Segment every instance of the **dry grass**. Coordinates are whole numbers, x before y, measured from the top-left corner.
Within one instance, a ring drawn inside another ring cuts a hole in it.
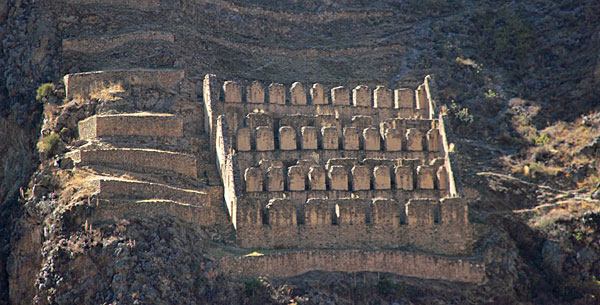
[[[516,129],[524,141],[530,144],[518,159],[507,159],[505,163],[513,174],[526,176],[532,179],[547,179],[551,182],[563,171],[564,176],[571,181],[571,185],[580,188],[592,189],[600,182],[599,178],[600,161],[587,155],[577,153],[578,150],[590,144],[600,133],[600,119],[584,124],[583,117],[573,122],[559,122],[538,132],[530,123],[525,115],[515,118]],[[596,173],[585,173],[584,178],[578,173],[576,177],[569,176],[573,169],[588,164],[593,165]],[[599,117],[598,113],[591,113],[587,117]]]
[[[541,207],[537,209],[537,215],[530,220],[530,225],[534,228],[545,231],[552,230],[556,223],[562,221],[568,221],[581,216],[588,212],[593,212],[597,213],[600,212],[600,205],[597,201],[577,200],[570,200],[556,205],[548,211],[544,213],[544,208]]]
[[[90,90],[89,97],[93,99],[96,99],[104,101],[114,101],[122,99],[118,95],[124,92],[124,90],[121,83],[111,83],[107,85],[103,84],[95,84],[94,87]]]

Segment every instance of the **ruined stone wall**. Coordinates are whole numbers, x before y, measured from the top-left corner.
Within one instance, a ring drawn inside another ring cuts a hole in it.
[[[217,152],[226,163],[226,178],[236,194],[228,206],[236,227],[238,245],[250,248],[392,248],[407,247],[447,254],[469,253],[472,240],[465,202],[442,198],[457,196],[450,192],[451,174],[447,142],[436,113],[427,81],[415,90],[405,89],[390,90],[379,86],[374,91],[365,86],[358,86],[352,90],[342,87],[331,88],[330,95],[319,83],[307,88],[300,83],[294,83],[288,90],[281,84],[272,84],[266,88],[256,81],[245,87],[229,80],[217,86],[215,76],[207,76],[204,83],[205,97],[211,103],[206,106],[206,122],[219,115],[219,122],[227,122],[227,129],[218,129],[214,136],[219,142],[226,138],[227,146],[217,143]]]
[[[87,97],[89,93],[99,89],[107,87],[112,84],[134,85],[138,85],[165,88],[171,88],[177,86],[184,77],[184,70],[149,70],[140,69],[136,70],[126,70],[104,71],[88,72],[71,74],[65,75],[64,80],[67,100],[78,96],[83,97]]]
[[[142,40],[151,41],[161,41],[170,43],[174,43],[174,36],[172,33],[152,31],[138,31],[114,36],[100,37],[89,39],[68,38],[62,40],[62,47],[63,51],[69,51],[94,54],[104,52],[121,46],[133,41],[138,41]]]
[[[266,206],[261,206],[262,201],[249,199],[238,202],[238,226],[247,228],[238,232],[238,241],[240,246],[248,248],[260,248],[271,249],[294,248],[395,248],[410,247],[425,251],[455,255],[470,253],[473,237],[473,233],[467,219],[468,211],[466,204],[459,199],[412,199],[406,200],[377,198],[373,199],[344,198],[336,199],[325,199],[313,198],[303,203],[287,198],[270,199]]]
[[[219,259],[219,266],[225,273],[237,278],[255,278],[261,276],[280,278],[295,276],[314,270],[352,272],[360,272],[364,271],[392,273],[412,277],[462,282],[479,283],[485,279],[485,267],[480,263],[473,261],[448,258],[424,254],[393,251],[377,250],[311,250],[286,252],[261,256],[235,257],[227,256]]]
[[[159,7],[160,3],[160,0],[70,0],[68,1],[64,0],[62,1],[71,4],[95,4],[118,5],[122,5],[144,10],[147,10]]]
[[[156,198],[167,198],[177,202],[199,206],[217,206],[222,203],[223,193],[223,188],[219,187],[206,187],[201,191],[184,189],[156,183],[126,180],[116,179],[100,179],[93,182],[93,187],[97,190],[96,192],[106,199],[117,199],[150,200]]]
[[[118,149],[79,150],[77,150],[74,160],[81,165],[96,164],[117,164],[120,166],[134,166],[138,171],[142,168],[157,169],[162,171],[166,170],[197,178],[197,171],[196,158],[190,155],[172,152],[148,149],[134,149],[122,148]]]
[[[192,223],[201,226],[211,226],[215,224],[220,224],[228,219],[218,207],[212,206],[198,206],[165,200],[147,200],[143,201],[127,200],[99,200],[98,205],[94,207],[94,212],[89,220],[92,223],[96,221],[102,221],[118,219],[128,215],[142,215],[146,217],[169,215],[184,221]]]
[[[90,139],[103,136],[128,136],[133,135],[144,136],[183,137],[183,120],[175,115],[162,114],[138,113],[140,114],[97,115],[86,119],[78,123],[79,139]]]

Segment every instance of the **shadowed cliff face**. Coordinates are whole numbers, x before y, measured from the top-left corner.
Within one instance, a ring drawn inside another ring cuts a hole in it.
[[[31,176],[39,162],[35,145],[42,125],[41,106],[35,99],[35,89],[44,82],[57,82],[66,73],[122,68],[183,68],[191,86],[200,86],[205,73],[215,73],[220,78],[244,81],[319,82],[327,86],[364,84],[413,87],[427,74],[434,75],[440,102],[449,106],[459,138],[456,147],[466,151],[458,173],[484,194],[473,210],[479,216],[509,207],[528,207],[543,203],[539,196],[525,196],[529,202],[510,204],[505,201],[520,200],[522,193],[540,192],[536,186],[498,177],[479,179],[474,173],[491,170],[504,171],[498,157],[516,151],[510,144],[499,148],[494,138],[507,134],[517,138],[522,136],[511,127],[508,100],[514,96],[533,101],[540,109],[532,124],[540,129],[553,120],[571,119],[598,107],[600,72],[600,21],[597,3],[582,0],[544,1],[349,1],[160,1],[127,1],[128,5],[110,1],[83,1],[77,2],[10,0],[0,2],[0,170],[0,269],[0,300],[8,300],[8,289],[12,290],[14,302],[30,303],[37,293],[40,302],[70,302],[97,291],[96,302],[147,300],[138,296],[142,291],[157,302],[176,303],[197,300],[218,303],[259,303],[269,298],[274,304],[291,299],[323,302],[350,303],[354,299],[391,301],[399,299],[422,303],[431,301],[473,303],[496,297],[502,292],[519,301],[570,300],[578,296],[568,294],[569,287],[552,282],[539,263],[541,257],[561,271],[597,273],[593,246],[585,244],[582,238],[552,244],[537,233],[514,234],[523,231],[521,223],[499,217],[488,220],[498,231],[479,242],[480,250],[506,263],[489,272],[497,295],[468,287],[464,293],[454,292],[457,288],[438,283],[429,288],[404,278],[401,286],[375,279],[365,279],[363,288],[373,294],[356,296],[357,281],[344,277],[321,288],[309,279],[270,284],[225,282],[205,261],[205,252],[192,246],[197,239],[214,239],[210,232],[196,232],[172,220],[149,219],[124,225],[125,229],[105,228],[117,241],[105,248],[93,231],[82,233],[74,225],[83,213],[76,209],[63,218],[53,219],[54,204],[37,198],[18,202],[21,188],[32,191],[33,185],[45,182],[50,173],[43,171]],[[205,268],[179,281],[169,269],[180,264]],[[68,295],[69,288],[83,278],[94,278],[90,283]],[[127,251],[122,263],[112,263],[112,251]],[[43,230],[52,224],[59,227],[57,234],[46,238]],[[579,230],[577,219],[564,226],[565,233]],[[141,286],[155,281],[168,283],[169,289]],[[153,236],[149,232],[177,228],[167,236]],[[187,289],[180,299],[171,295],[181,284]],[[63,286],[49,287],[54,275],[63,279]],[[130,239],[146,245],[131,251]],[[174,236],[181,236],[181,243],[163,244]],[[291,287],[283,296],[275,287]],[[189,261],[176,253],[199,257]],[[422,298],[423,293],[438,294],[432,299]],[[71,110],[62,112],[67,117],[76,117]],[[10,251],[16,258],[6,265]],[[519,248],[531,247],[531,252],[520,252]],[[64,47],[70,45],[85,45],[78,49]],[[486,202],[497,202],[501,209]],[[6,270],[11,273],[11,288]],[[232,290],[244,293],[229,295]]]

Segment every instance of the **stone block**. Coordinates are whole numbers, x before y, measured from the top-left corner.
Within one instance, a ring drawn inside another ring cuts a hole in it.
[[[309,185],[311,190],[326,190],[326,175],[325,171],[322,167],[318,166],[313,166],[309,168],[308,175]]]
[[[266,190],[269,191],[283,191],[284,189],[284,172],[282,167],[273,167],[273,166],[268,168],[266,176]]]
[[[468,206],[465,201],[461,198],[445,198],[441,200],[440,207],[440,219],[442,223],[447,224],[460,224],[465,225],[469,223],[468,218]]]
[[[443,165],[438,168],[436,175],[437,175],[438,187],[441,190],[448,190],[449,188],[449,177],[448,172],[445,165]]]
[[[329,169],[333,166],[341,166],[345,168],[348,173],[357,163],[358,165],[358,159],[356,158],[332,158],[327,161],[326,165],[326,169]]]
[[[366,200],[356,199],[342,199],[337,201],[336,208],[336,212],[338,215],[338,225],[346,226],[351,225],[366,225],[366,210],[368,206],[368,202]]]
[[[287,199],[279,198],[269,200],[271,201],[266,206],[268,222],[271,227],[284,228],[295,227],[297,224],[297,215],[296,208],[291,200]]]
[[[337,128],[335,127],[323,127],[322,129],[321,127],[322,139],[322,148],[326,150],[335,150],[339,149],[339,142]]]
[[[316,83],[311,87],[310,91],[312,103],[314,105],[319,105],[328,104],[328,100],[327,96],[325,92],[325,88],[322,84]]]
[[[329,226],[336,222],[337,222],[336,216],[334,211],[335,207],[331,200],[325,199],[309,199],[306,203],[304,207],[305,217],[305,226]]]
[[[279,149],[284,150],[296,150],[297,148],[296,136],[296,132],[292,127],[288,126],[283,126],[279,128]]]
[[[352,92],[353,98],[353,105],[359,107],[370,107],[372,106],[371,99],[371,93],[370,89],[366,86],[362,85],[358,85],[360,86],[355,87]]]
[[[343,146],[344,150],[359,150],[359,133],[357,129],[353,127],[345,127],[343,133]]]
[[[369,190],[371,187],[371,173],[368,167],[359,165],[355,165],[351,170],[352,176],[352,190],[354,191]]]
[[[379,130],[375,128],[368,128],[363,130],[363,141],[364,145],[363,146],[364,150],[375,151],[379,151],[380,149],[380,137]]]
[[[432,167],[423,165],[417,167],[417,184],[419,189],[435,189],[435,185],[436,169]]]
[[[438,206],[437,205],[437,201],[429,199],[410,199],[406,206],[406,212],[408,225],[414,227],[430,227],[434,225],[435,221],[435,210]]]
[[[306,105],[307,103],[307,97],[306,90],[303,84],[299,82],[294,82],[291,87],[290,90],[290,96],[291,104],[294,105]]]
[[[248,103],[264,103],[265,99],[265,91],[261,83],[257,81],[253,81],[251,85],[246,88],[247,99]]]
[[[414,91],[407,88],[401,88],[394,90],[394,94],[395,108],[415,108],[414,101]]]
[[[282,167],[283,169],[283,162],[279,160],[270,160],[262,159],[259,161],[259,165],[261,169],[265,172],[271,167]]]
[[[288,178],[288,190],[291,191],[304,191],[305,189],[305,177],[304,172],[300,166],[292,166],[288,168],[288,174],[287,172]]]
[[[348,178],[346,170],[343,166],[331,166],[328,173],[330,182],[330,189],[332,190],[336,190],[347,191],[348,189]]]
[[[386,166],[376,166],[374,169],[373,173],[374,181],[374,189],[379,190],[384,190],[391,189],[391,183],[390,168]]]
[[[335,87],[331,89],[332,104],[335,105],[350,105],[350,94],[348,89],[342,86],[338,86],[340,87]]]
[[[429,101],[428,101],[424,83],[423,85],[422,83],[415,91],[416,102],[418,109],[422,109],[428,111],[429,111]]]
[[[256,128],[256,150],[259,151],[270,151],[274,150],[274,137],[272,129],[270,127],[262,126],[261,126]]]
[[[402,151],[402,144],[404,136],[401,130],[396,128],[388,128],[385,132],[385,150],[388,151]]]
[[[405,222],[405,211],[404,206],[397,201],[393,199],[388,199],[378,198],[373,200],[373,223],[378,226],[389,228],[395,228],[399,227],[401,223]]]
[[[377,108],[391,108],[392,106],[392,91],[383,86],[377,86],[375,90],[374,91],[374,107]]]
[[[223,85],[223,89],[226,103],[241,103],[242,101],[242,86],[236,82],[232,81],[225,81]]]
[[[360,115],[355,115],[357,116],[353,116],[351,122],[351,126],[352,126],[361,130],[375,126],[374,120],[372,116]]]
[[[418,129],[414,128],[411,128],[407,130],[406,135],[407,150],[410,151],[423,151],[423,138],[421,133]]]
[[[285,104],[286,102],[286,96],[285,89],[284,85],[277,83],[273,83],[268,86],[269,95],[269,103],[274,104]]]
[[[318,147],[318,132],[316,128],[312,126],[305,126],[301,128],[302,140],[302,149],[305,150],[316,150]]]
[[[320,164],[310,157],[308,158],[310,159],[302,159],[297,161],[296,164],[297,165],[301,167],[304,173],[308,173],[309,169],[313,166],[317,166]]]
[[[263,190],[263,173],[261,169],[260,168],[250,167],[245,170],[245,174],[244,177],[246,184],[246,192],[262,192]]]
[[[441,151],[441,147],[442,147],[441,143],[441,139],[439,131],[439,129],[435,128],[428,130],[426,137],[427,139],[428,151]]]
[[[250,128],[254,129],[260,126],[266,126],[270,127],[273,126],[272,117],[269,115],[265,113],[256,112],[252,112],[247,114],[244,120],[246,126]]]
[[[236,136],[237,144],[237,150],[240,151],[250,151],[251,149],[251,130],[248,128],[240,128],[237,132],[237,138]]]
[[[395,168],[396,189],[401,189],[407,191],[412,191],[414,188],[413,175],[413,171],[412,167],[406,166],[399,166]]]

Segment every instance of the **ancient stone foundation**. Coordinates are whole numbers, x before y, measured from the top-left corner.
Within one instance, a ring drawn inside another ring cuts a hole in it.
[[[370,272],[393,273],[406,276],[430,279],[476,283],[481,282],[485,276],[485,267],[481,264],[473,261],[422,254],[397,251],[375,250],[305,250],[303,251],[294,251],[258,256],[224,257],[219,260],[220,265],[224,273],[236,278],[247,278],[263,276],[277,278],[290,277],[316,270],[333,272],[337,271],[346,272]]]

